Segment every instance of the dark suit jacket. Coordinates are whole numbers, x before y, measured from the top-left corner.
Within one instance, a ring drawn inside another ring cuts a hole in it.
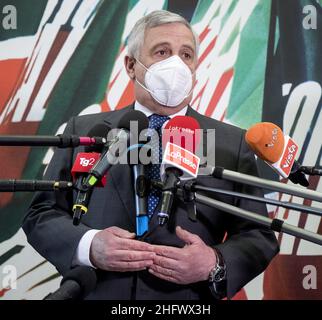
[[[129,165],[114,165],[109,172],[106,187],[94,189],[87,214],[83,217],[81,225],[76,227],[72,225],[71,210],[76,192],[37,192],[24,219],[23,227],[29,242],[38,252],[52,263],[61,274],[65,274],[71,267],[75,251],[84,233],[91,229],[102,229],[112,226],[116,226],[135,232],[135,211],[133,185],[131,171]],[[153,216],[150,222],[150,229],[156,227],[147,241],[151,243],[181,247],[185,244],[175,235],[175,226],[179,225],[187,230],[200,236],[206,244],[220,249],[226,263],[228,283],[228,297],[231,297],[247,283],[265,269],[278,250],[277,241],[272,231],[267,228],[201,204],[197,204],[198,222],[188,220],[186,206],[179,200],[175,200],[171,221],[165,227],[157,227],[157,217]],[[206,281],[190,285],[181,285],[170,283],[155,277],[146,271],[121,273],[98,270],[98,286],[86,299],[199,299],[210,298],[211,294]],[[257,171],[254,156],[247,146],[244,139],[244,130],[201,115],[189,107],[186,114],[197,119],[202,129],[215,129],[216,142],[215,146],[216,156],[216,164],[230,170],[257,175]],[[117,111],[76,117],[70,120],[65,130],[66,134],[86,135],[96,123],[105,122],[114,128],[123,114],[134,106]],[[45,175],[45,179],[71,180],[70,170],[76,155],[84,149],[80,147],[75,149],[57,149]],[[228,190],[240,191],[255,195],[263,195],[259,189],[209,177],[200,177],[197,183]],[[244,200],[238,200],[231,197],[212,194],[209,196],[263,215],[268,215],[264,205]],[[223,241],[226,231],[228,237]]]

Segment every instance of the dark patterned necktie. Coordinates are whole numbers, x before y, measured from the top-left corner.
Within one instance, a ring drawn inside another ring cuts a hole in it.
[[[170,119],[168,116],[164,116],[153,114],[149,118],[149,129],[153,129],[158,133],[158,137],[151,140],[151,152],[152,164],[148,167],[147,171],[147,175],[149,179],[160,180],[160,164],[162,161],[162,144],[161,133],[162,127],[165,122]],[[155,188],[151,188],[148,198],[148,214],[150,218],[152,216],[156,207],[157,206],[161,196],[161,190]]]

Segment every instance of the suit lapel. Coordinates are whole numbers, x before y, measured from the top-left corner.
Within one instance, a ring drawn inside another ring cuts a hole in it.
[[[118,164],[113,166],[109,172],[111,178],[113,182],[113,184],[119,195],[120,199],[123,204],[130,219],[133,227],[135,226],[135,215],[134,194],[134,190],[132,174],[130,166],[126,164]]]
[[[119,195],[120,199],[124,206],[132,224],[135,228],[135,215],[134,196],[132,176],[131,167],[126,164],[117,164],[111,168],[108,174],[112,180],[113,184]],[[120,111],[120,114],[112,118],[104,119],[104,122],[108,124],[112,128],[117,128],[118,123],[121,118],[125,113],[134,108],[132,104],[131,106],[125,108]]]

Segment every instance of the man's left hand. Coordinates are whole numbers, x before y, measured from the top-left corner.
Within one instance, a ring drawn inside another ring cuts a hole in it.
[[[153,265],[149,267],[149,272],[159,278],[178,284],[189,284],[201,281],[207,280],[210,272],[216,263],[216,256],[214,251],[211,247],[207,246],[199,236],[191,233],[177,226],[176,231],[177,236],[187,244],[182,248],[178,248],[169,246],[155,245],[155,250],[156,256]]]

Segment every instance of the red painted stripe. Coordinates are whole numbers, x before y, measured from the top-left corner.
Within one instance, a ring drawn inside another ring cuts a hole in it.
[[[0,291],[0,298],[4,296],[6,292],[10,291],[12,289],[10,288],[5,288],[1,290]]]
[[[226,115],[226,111],[225,109],[220,119],[218,120],[220,121],[224,121],[225,115]]]
[[[106,112],[111,111],[109,104],[108,106],[107,98],[106,93],[104,97],[104,98],[100,104],[101,108],[101,112]]]
[[[199,41],[202,42],[210,31],[210,28],[209,30],[208,25],[201,33],[199,36]]]
[[[21,77],[27,58],[23,59],[14,59],[4,60],[0,61],[0,113],[2,112],[5,106],[9,100],[14,94],[17,88],[20,87],[23,77]]]
[[[200,91],[199,92],[195,97],[192,102],[191,105],[195,105],[194,104],[198,99],[199,101],[199,102],[197,106],[195,106],[195,109],[198,111],[199,110],[201,98],[208,83],[208,79],[207,81]]]
[[[200,57],[198,61],[197,69],[199,66],[205,59],[208,55],[213,49],[215,46],[217,39],[217,37],[215,37],[209,44],[206,49]]]
[[[206,116],[211,117],[218,103],[218,102],[223,94],[223,93],[231,79],[234,73],[234,69],[232,68],[224,73],[221,77],[217,86],[210,101],[209,105],[205,113]]]
[[[27,116],[29,113],[32,105],[38,94],[43,83],[49,72],[59,53],[65,44],[69,36],[70,32],[62,31],[60,31],[57,35],[48,53],[45,61],[42,66],[41,70],[39,74],[36,82],[33,88],[31,96],[27,106],[24,112],[23,119],[24,120],[26,120]],[[47,101],[46,100],[45,105],[46,106],[47,105]],[[60,81],[58,77],[57,82]]]
[[[113,80],[108,84],[108,90],[110,90],[113,86],[118,78],[121,72],[121,70],[118,72],[117,73]]]

